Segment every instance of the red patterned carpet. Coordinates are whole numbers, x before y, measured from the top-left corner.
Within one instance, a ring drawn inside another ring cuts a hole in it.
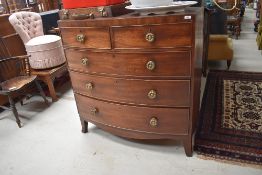
[[[200,120],[196,135],[195,146],[195,150],[200,154],[214,158],[230,160],[247,163],[262,165],[262,73],[234,72],[236,71],[210,71],[207,80],[200,113]]]

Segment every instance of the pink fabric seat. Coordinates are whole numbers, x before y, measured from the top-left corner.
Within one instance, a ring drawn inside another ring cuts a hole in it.
[[[35,69],[44,69],[57,66],[62,64],[65,62],[65,58],[62,44],[61,39],[59,36],[53,35],[42,35],[44,36],[39,36],[32,39],[28,41],[25,45],[27,52],[31,57],[30,56],[29,62],[30,66]]]
[[[27,52],[31,57],[29,59],[30,66],[34,69],[45,69],[55,67],[64,63],[66,59],[64,53],[62,44],[61,37],[54,35],[44,35],[41,16],[37,13],[31,12],[25,12],[21,12],[13,13],[9,18],[9,20],[12,25],[23,41],[25,45]]]

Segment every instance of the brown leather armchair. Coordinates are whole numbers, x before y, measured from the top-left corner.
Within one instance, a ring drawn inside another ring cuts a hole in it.
[[[230,38],[226,35],[211,35],[209,36],[208,53],[208,60],[227,60],[227,66],[229,70],[231,63],[231,62],[233,59],[233,48],[232,39]]]

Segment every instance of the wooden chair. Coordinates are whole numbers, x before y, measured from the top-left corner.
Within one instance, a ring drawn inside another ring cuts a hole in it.
[[[17,111],[13,97],[15,95],[20,94],[25,97],[27,87],[32,84],[35,84],[46,104],[48,104],[48,102],[44,93],[40,85],[36,80],[37,76],[33,75],[30,74],[30,71],[28,61],[28,56],[18,56],[16,57],[11,57],[0,60],[0,95],[4,95],[7,96],[10,104],[10,107],[0,106],[1,108],[6,109],[12,110],[19,128],[21,128],[22,125]]]
[[[227,13],[227,25],[229,29],[232,33],[233,36],[234,34],[237,40],[240,35],[241,27],[241,23],[240,10],[236,8],[228,12]]]
[[[52,0],[35,0],[31,2],[28,0],[27,1],[30,7],[32,7],[33,11],[38,13],[41,12],[49,11],[50,10],[55,9],[54,6],[54,2],[56,1]]]
[[[2,0],[2,2],[4,6],[6,9],[7,13],[13,13],[19,11],[31,11],[31,8],[28,8],[25,1],[23,0]]]

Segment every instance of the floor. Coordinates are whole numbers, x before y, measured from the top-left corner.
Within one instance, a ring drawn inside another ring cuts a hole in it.
[[[241,27],[242,30],[239,39],[237,40],[233,37],[234,58],[231,65],[230,70],[246,71],[255,72],[262,72],[262,68],[261,70],[262,64],[262,52],[257,49],[256,40],[257,33],[254,32],[254,21],[256,21],[255,12],[255,10],[248,8],[246,8],[245,14]],[[209,63],[209,68],[218,69],[226,69],[226,61],[222,61],[216,62],[218,61],[214,61]]]
[[[106,175],[110,174],[115,175],[132,175],[136,174],[141,175],[157,175],[161,174],[168,175],[186,175],[190,174],[195,175],[225,174],[252,175],[262,175],[262,169],[228,164],[209,160],[200,159],[196,154],[191,158],[186,157],[181,143],[169,140],[155,141],[144,141],[130,140],[118,137],[105,132],[99,129],[93,125],[89,126],[89,134],[82,134],[78,115],[72,91],[68,82],[59,91],[61,96],[59,101],[51,104],[48,108],[43,102],[41,98],[37,97],[32,98],[26,105],[22,107],[17,104],[19,111],[22,116],[22,120],[24,124],[23,128],[19,129],[16,124],[14,118],[11,113],[7,111],[0,114],[0,175],[29,175],[33,174],[42,175],[96,175]],[[239,40],[234,40],[235,58],[232,64],[231,70],[256,71],[261,71],[262,63],[262,57],[261,52],[257,50],[255,39],[256,35],[253,31],[254,13],[253,9],[247,9],[242,32]],[[209,64],[210,67],[223,69],[226,68],[226,63],[214,63]]]

